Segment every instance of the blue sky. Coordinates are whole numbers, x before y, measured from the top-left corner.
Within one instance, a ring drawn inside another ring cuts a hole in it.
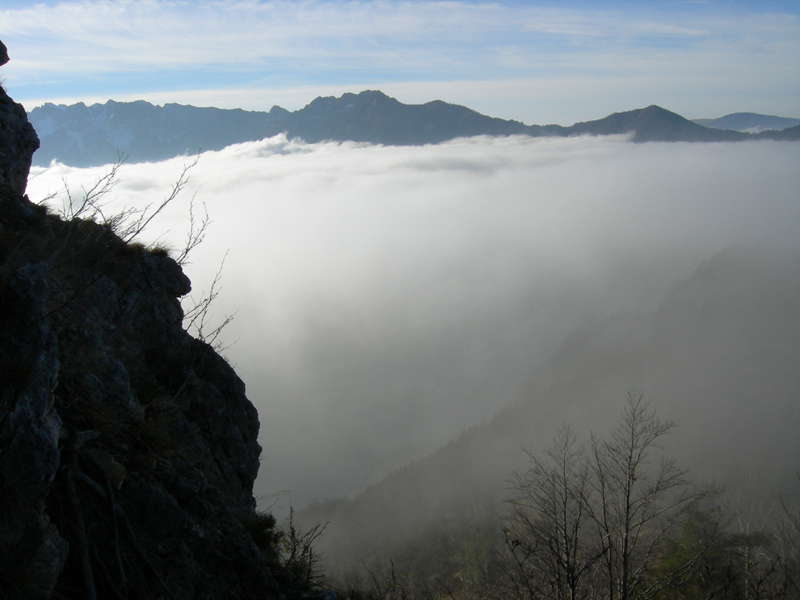
[[[0,71],[10,95],[30,109],[44,102],[64,103],[143,99],[160,104],[169,102],[267,111],[275,103],[294,111],[317,97],[378,88],[408,104],[438,99],[465,105],[487,114],[532,123],[571,123],[655,103],[695,119],[745,110],[800,118],[800,2],[673,1],[651,2],[507,2],[285,1],[227,0],[191,2],[184,0],[96,0],[56,1],[4,0],[0,9],[0,36],[13,60]]]

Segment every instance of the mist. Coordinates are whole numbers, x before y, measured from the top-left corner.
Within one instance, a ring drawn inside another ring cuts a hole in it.
[[[186,305],[207,292],[222,263],[220,293],[212,308],[217,319],[236,314],[222,334],[226,357],[235,367],[260,415],[263,452],[256,494],[266,502],[277,495],[299,506],[316,499],[353,495],[388,472],[429,453],[509,404],[530,372],[578,327],[624,310],[651,311],[668,291],[701,263],[723,249],[742,244],[765,246],[780,252],[799,252],[800,144],[765,142],[726,144],[633,144],[625,138],[474,138],[425,147],[384,147],[349,143],[307,144],[278,137],[201,154],[180,197],[150,225],[143,240],[181,249],[188,227],[188,202],[206,206],[211,220],[204,242],[193,251],[185,268],[195,287]],[[191,156],[153,164],[123,165],[108,207],[142,206],[165,197]],[[27,193],[34,202],[62,190],[65,180],[75,196],[109,169],[75,169],[55,163],[48,169],[33,168]]]

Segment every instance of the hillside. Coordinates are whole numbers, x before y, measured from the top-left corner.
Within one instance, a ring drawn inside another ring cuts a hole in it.
[[[706,128],[679,115],[654,105],[642,109],[617,113],[596,121],[578,123],[567,129],[572,134],[605,135],[633,132],[633,139],[638,142],[659,141],[675,142],[680,141],[697,142],[740,141],[750,136],[736,132]]]
[[[780,131],[800,125],[800,119],[790,118],[746,112],[739,112],[726,115],[722,117],[713,119],[693,119],[694,122],[705,127],[755,133],[768,130]]]
[[[749,248],[731,248],[708,260],[666,294],[658,308],[651,313],[623,312],[583,327],[570,336],[548,360],[532,369],[514,404],[489,422],[475,427],[435,453],[391,474],[353,499],[319,503],[303,511],[301,517],[309,522],[330,522],[326,537],[332,569],[340,568],[420,542],[416,535],[453,524],[482,524],[500,513],[510,470],[524,467],[523,445],[538,451],[548,445],[561,424],[571,423],[581,438],[591,430],[604,436],[619,416],[629,390],[644,392],[660,415],[679,425],[667,441],[666,450],[688,468],[695,480],[723,484],[736,503],[775,503],[780,493],[796,497],[795,471],[800,460],[800,442],[795,434],[800,424],[796,403],[800,390],[800,313],[800,258]]]

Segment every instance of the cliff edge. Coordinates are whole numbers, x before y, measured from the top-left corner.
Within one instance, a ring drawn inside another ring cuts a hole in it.
[[[274,518],[257,514],[252,489],[259,465],[258,418],[238,375],[210,346],[185,332],[179,298],[190,291],[190,283],[178,264],[165,254],[120,240],[111,227],[88,220],[59,218],[24,196],[33,151],[39,143],[23,109],[0,88],[0,598],[95,598],[246,599],[282,597],[280,575],[272,566]],[[2,45],[0,63],[8,62]]]

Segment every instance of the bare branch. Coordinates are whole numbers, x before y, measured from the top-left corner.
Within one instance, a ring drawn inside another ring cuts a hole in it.
[[[235,314],[225,316],[219,324],[208,330],[209,324],[214,318],[211,309],[220,292],[220,283],[227,254],[227,251],[212,281],[209,291],[198,300],[184,313],[184,328],[191,333],[198,339],[212,346],[218,353],[222,353],[227,347],[222,345],[219,338],[222,332],[235,318]]]

